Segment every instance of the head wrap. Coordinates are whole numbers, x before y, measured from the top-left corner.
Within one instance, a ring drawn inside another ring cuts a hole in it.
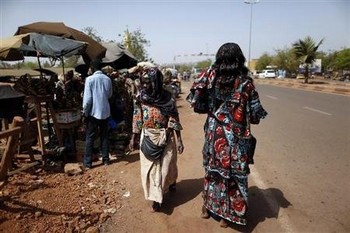
[[[142,74],[143,78],[148,78],[152,87],[152,90],[144,90],[146,89],[141,90],[141,101],[149,105],[159,108],[163,115],[176,117],[178,116],[178,112],[176,107],[175,102],[172,97],[171,93],[164,89],[163,88],[163,76],[161,72],[158,68],[149,68]]]

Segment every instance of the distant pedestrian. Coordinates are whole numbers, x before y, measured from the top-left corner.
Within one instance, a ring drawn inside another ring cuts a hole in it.
[[[239,46],[234,43],[226,43],[220,47],[216,55],[216,60],[212,68],[201,74],[195,81],[191,89],[194,99],[189,99],[193,106],[197,106],[195,102],[200,100],[197,96],[202,96],[201,100],[207,101],[207,118],[204,127],[204,131],[205,137],[203,151],[203,165],[205,170],[203,195],[204,203],[201,216],[203,218],[208,218],[212,215],[220,218],[220,227],[227,227],[229,222],[244,225],[247,223],[248,200],[248,184],[249,164],[253,162],[251,152],[254,145],[254,141],[251,132],[250,124],[258,124],[267,114],[260,103],[259,96],[253,84],[252,80],[248,75],[248,69],[244,64],[246,60]],[[207,99],[201,95],[207,95]]]
[[[85,83],[83,99],[83,111],[87,126],[86,137],[86,148],[83,163],[84,167],[87,169],[91,168],[92,164],[92,157],[94,141],[99,134],[100,140],[100,147],[102,156],[102,160],[105,165],[109,165],[110,161],[109,156],[108,127],[108,119],[111,115],[109,99],[111,98],[113,92],[111,79],[107,75],[103,74],[101,70],[102,66],[100,60],[96,60],[91,63],[91,67],[93,74],[85,79]]]

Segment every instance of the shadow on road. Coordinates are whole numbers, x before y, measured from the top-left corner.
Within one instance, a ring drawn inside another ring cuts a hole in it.
[[[198,178],[200,179],[192,179],[182,180],[176,184],[177,189],[175,193],[169,193],[165,196],[165,200],[162,206],[161,212],[162,212],[168,215],[171,215],[176,207],[188,202],[195,198],[202,190],[203,188],[203,178]]]
[[[139,152],[140,151],[136,150],[127,155],[125,155],[118,157],[117,158],[116,162],[124,161],[129,163],[133,163],[137,161],[139,161],[140,157]]]
[[[232,226],[232,228],[237,230],[241,232],[252,232],[260,222],[264,222],[267,218],[276,218],[277,220],[279,214],[280,208],[287,208],[292,205],[284,196],[282,191],[278,189],[274,188],[265,189],[261,189],[255,186],[249,188],[249,205],[248,222],[247,226]],[[268,199],[269,201],[265,200]]]

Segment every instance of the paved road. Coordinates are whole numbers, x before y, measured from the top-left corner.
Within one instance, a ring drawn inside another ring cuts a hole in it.
[[[280,208],[277,221],[285,232],[350,232],[350,188],[349,184],[350,178],[349,168],[350,164],[350,98],[346,96],[314,92],[268,85],[257,85],[263,103],[269,113],[269,117],[253,129],[259,141],[257,152],[257,162],[254,168],[251,180],[260,188],[265,187],[270,190],[277,189],[289,205],[288,208]],[[273,198],[268,197],[269,207],[278,205],[278,199],[275,194]]]

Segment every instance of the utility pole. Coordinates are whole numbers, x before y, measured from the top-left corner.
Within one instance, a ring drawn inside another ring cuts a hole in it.
[[[253,11],[253,5],[259,2],[259,0],[244,0],[244,4],[245,3],[250,5],[250,22],[249,39],[249,44],[248,61],[248,68],[250,68],[251,58],[251,48],[252,32],[252,27]]]

